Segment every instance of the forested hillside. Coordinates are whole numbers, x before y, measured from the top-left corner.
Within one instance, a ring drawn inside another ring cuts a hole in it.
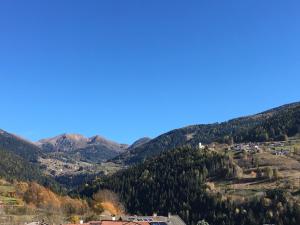
[[[150,215],[154,212],[165,215],[169,212],[178,214],[190,225],[195,225],[199,220],[204,219],[211,224],[237,225],[252,224],[276,224],[281,225],[285,224],[294,225],[299,224],[300,220],[300,207],[291,200],[293,198],[288,194],[281,190],[276,190],[266,191],[263,197],[250,200],[238,203],[229,198],[220,194],[208,191],[206,182],[212,179],[232,179],[232,175],[236,169],[235,165],[229,160],[228,156],[214,152],[202,151],[197,149],[187,148],[180,148],[175,150],[162,153],[159,157],[147,160],[143,163],[132,167],[104,179],[96,180],[81,191],[82,195],[90,197],[99,189],[109,189],[114,191],[119,194],[129,213]]]
[[[38,156],[42,154],[41,150],[35,145],[25,140],[7,132],[0,129],[0,148],[11,152],[31,162],[37,162],[38,158]]]
[[[23,158],[17,155],[6,150],[0,148],[0,178],[4,178],[11,181],[15,179],[17,180],[24,181],[35,181],[45,186],[46,187],[48,187],[57,192],[63,192],[60,185],[53,179],[43,174],[37,164],[30,162]]]
[[[227,121],[227,122],[204,125],[195,125],[177,129],[161,135],[144,144],[133,149],[129,152],[122,154],[114,159],[115,162],[120,162],[130,164],[143,161],[146,158],[150,156],[154,156],[164,151],[184,146],[189,146],[196,147],[200,141],[206,145],[212,142],[227,143],[237,142],[236,143],[253,141],[258,142],[262,141],[283,140],[288,136],[292,136],[300,132],[300,103],[298,102],[276,108],[251,116],[243,117]]]
[[[38,157],[45,156],[38,147],[31,143],[25,140],[7,132],[0,130],[0,177],[10,180],[15,179],[23,181],[35,181],[47,187],[49,187],[53,190],[57,192],[61,192],[63,191],[60,185],[53,179],[43,174],[38,161]]]

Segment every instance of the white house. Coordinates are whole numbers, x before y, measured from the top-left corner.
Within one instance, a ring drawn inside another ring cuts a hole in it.
[[[201,144],[203,143],[199,142],[199,149],[203,149],[205,146]]]

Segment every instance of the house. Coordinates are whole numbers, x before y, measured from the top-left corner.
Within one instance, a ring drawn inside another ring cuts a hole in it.
[[[203,149],[205,146],[201,144],[203,143],[199,142],[199,146],[198,144],[199,149]]]

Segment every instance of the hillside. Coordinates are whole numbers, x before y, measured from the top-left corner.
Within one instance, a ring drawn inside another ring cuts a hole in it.
[[[142,137],[144,138],[141,138],[137,140],[133,143],[127,148],[127,151],[131,151],[131,150],[141,146],[149,142],[150,140],[151,142],[151,138],[147,137]]]
[[[299,184],[293,187],[278,189],[281,185],[286,183],[284,168],[287,172],[294,170],[300,171],[300,163],[292,159],[274,157],[266,161],[267,152],[256,155],[261,159],[257,169],[254,165],[254,171],[266,171],[264,175],[259,175],[253,178],[249,177],[250,171],[247,163],[240,162],[240,153],[232,159],[231,154],[227,154],[221,144],[220,149],[212,150],[204,150],[189,148],[180,148],[162,153],[157,157],[149,159],[142,163],[103,179],[96,180],[81,191],[81,195],[91,197],[99,189],[109,189],[119,194],[129,213],[144,215],[148,215],[156,212],[161,215],[166,215],[170,212],[181,216],[188,225],[194,225],[203,218],[211,224],[242,225],[267,224],[286,224],[295,225],[300,223]],[[279,168],[284,177],[280,178],[268,177],[270,169],[265,165],[272,165]],[[290,166],[291,161],[294,165]],[[281,162],[285,160],[286,164]]]
[[[39,165],[40,164],[30,162],[20,156],[15,154],[11,152],[0,148],[0,178],[4,178],[11,181],[15,179],[21,181],[34,181],[40,184],[50,188],[56,192],[64,192],[62,188],[55,180],[48,176],[44,175]]]
[[[60,224],[64,221],[67,221],[71,214],[85,215],[90,210],[86,201],[59,195],[44,187],[34,182],[24,182],[16,181],[10,182],[4,179],[0,179],[0,224],[4,224],[17,225],[43,219],[46,222],[50,224]]]
[[[43,155],[41,151],[37,146],[32,143],[17,136],[0,129],[0,148],[13,153],[31,162],[37,162],[39,156]]]
[[[40,157],[45,157],[44,153],[35,145],[30,142],[23,139],[15,135],[2,130],[0,130],[0,177],[10,180],[16,179],[22,181],[35,181],[57,192],[61,192],[63,191],[58,183],[52,178],[48,176],[44,175],[43,171],[40,166],[39,161]]]
[[[92,179],[95,175],[108,174],[120,169],[112,163],[99,163],[116,156],[127,148],[127,145],[123,145],[106,139],[99,136],[94,136],[86,139],[83,135],[69,134],[60,135],[56,137],[48,139],[44,139],[38,143],[33,143],[3,130],[0,130],[0,177],[11,180],[15,179],[23,181],[35,181],[45,186],[49,187],[57,192],[64,192],[63,187],[74,188],[75,184],[79,185],[83,182]]]
[[[187,145],[194,147],[198,146],[199,142],[206,144],[214,142],[225,143],[236,143],[254,141],[260,141],[283,140],[288,136],[292,136],[300,132],[300,102],[285,105],[251,116],[242,117],[224,122],[204,125],[195,125],[173,130],[161,135],[142,145],[136,147],[116,157],[113,161],[128,164],[140,162],[148,157],[157,155],[161,152]]]

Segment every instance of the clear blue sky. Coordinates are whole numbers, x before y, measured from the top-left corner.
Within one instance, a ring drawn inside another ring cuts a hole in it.
[[[89,136],[99,134],[119,142],[130,143],[140,137],[147,136],[154,137],[169,130],[192,124],[207,123],[227,120],[235,117],[254,113],[283,104],[300,100],[300,1],[252,0],[220,1],[208,0],[183,1],[169,0],[112,0],[102,1],[48,0],[27,1],[0,0],[0,85],[1,95],[0,128],[33,140],[56,135],[64,132],[79,133]]]

